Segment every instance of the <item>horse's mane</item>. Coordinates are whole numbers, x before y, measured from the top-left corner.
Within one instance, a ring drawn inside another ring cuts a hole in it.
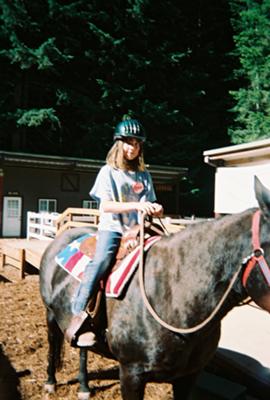
[[[196,242],[202,238],[204,242],[210,240],[214,236],[216,240],[223,235],[223,241],[227,236],[224,238],[225,234],[229,236],[231,237],[237,233],[241,234],[243,233],[244,225],[246,225],[246,221],[249,220],[255,209],[253,207],[252,209],[248,209],[240,213],[221,216],[217,218],[209,220],[200,221],[193,224],[188,225],[180,231],[162,239],[160,244],[173,245],[179,241],[191,240],[195,235]],[[251,228],[250,224],[248,228]]]

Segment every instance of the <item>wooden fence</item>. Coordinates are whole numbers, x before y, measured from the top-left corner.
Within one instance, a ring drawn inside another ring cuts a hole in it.
[[[56,235],[60,234],[65,230],[71,228],[84,226],[89,225],[97,227],[99,220],[100,211],[96,209],[76,208],[67,208],[58,218],[56,221]]]
[[[67,208],[62,214],[52,213],[43,213],[27,212],[27,239],[1,239],[0,246],[0,269],[4,269],[5,264],[12,265],[20,270],[20,277],[23,278],[25,274],[25,266],[27,262],[35,267],[39,268],[42,255],[46,248],[54,238],[65,230],[76,227],[80,227],[89,225],[97,227],[99,220],[100,211],[96,209],[76,208]],[[162,222],[170,234],[174,233],[184,228],[185,226],[199,221],[199,219],[185,219],[169,217],[163,217]],[[154,222],[159,222],[159,219],[154,219]]]
[[[45,213],[27,212],[27,239],[33,238],[41,240],[44,239],[54,239],[57,230],[56,223],[59,218],[59,214],[55,213]]]
[[[98,226],[100,212],[96,209],[76,208],[68,208],[61,214],[51,213],[53,214],[45,213],[40,213],[28,212],[27,225],[27,238],[46,239],[52,239],[67,229],[89,225],[96,227]],[[170,233],[177,232],[187,225],[198,222],[202,219],[194,218],[182,218],[168,217],[169,216],[162,218],[162,222]],[[158,223],[158,218],[153,220]]]
[[[97,226],[99,218],[99,211],[95,209],[75,208],[67,208],[62,214],[52,213],[43,213],[27,212],[27,239],[35,238],[41,240],[46,240],[53,239],[57,235],[67,229],[74,227],[79,227],[87,225]]]

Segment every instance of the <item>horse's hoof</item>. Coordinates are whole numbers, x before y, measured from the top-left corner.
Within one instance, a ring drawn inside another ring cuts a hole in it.
[[[78,392],[78,400],[89,400],[90,398],[90,392]]]
[[[53,384],[45,383],[44,388],[45,392],[51,394],[55,393],[55,384]]]

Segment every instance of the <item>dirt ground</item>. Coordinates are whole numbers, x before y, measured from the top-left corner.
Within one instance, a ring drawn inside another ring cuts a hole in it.
[[[46,373],[47,363],[47,335],[45,315],[45,310],[39,292],[39,277],[36,270],[26,276],[24,280],[19,280],[19,271],[12,267],[5,266],[4,274],[0,269],[0,400],[77,400],[78,382],[76,378],[78,373],[79,359],[79,351],[71,347],[66,342],[64,346],[63,367],[57,374],[58,383],[55,394],[48,394],[44,392],[44,383],[47,377]],[[89,352],[88,368],[89,374],[89,382],[91,390],[91,399],[98,400],[121,400],[117,362],[102,357]],[[173,400],[171,385],[149,383],[146,388],[145,395],[145,400]],[[191,397],[198,400],[220,399],[220,396],[207,395],[199,390]],[[257,400],[250,395],[244,398],[248,400]],[[269,397],[262,396],[261,400]]]
[[[78,371],[78,350],[70,347],[67,343],[64,347],[63,367],[57,374],[58,383],[56,395],[45,395],[43,387],[46,379],[47,353],[46,325],[44,308],[39,293],[38,275],[34,274],[26,276],[25,280],[18,280],[18,271],[5,268],[5,275],[12,279],[14,273],[17,277],[15,282],[6,281],[0,273],[0,396],[1,400],[60,400],[65,399],[72,400],[77,398],[78,383],[76,379]],[[89,352],[89,372],[91,391],[91,399],[100,400],[121,400],[117,363]],[[172,400],[171,386],[164,384],[147,384],[145,400]]]

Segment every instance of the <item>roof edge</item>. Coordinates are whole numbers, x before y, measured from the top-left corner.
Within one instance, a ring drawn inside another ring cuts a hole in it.
[[[71,157],[39,154],[36,154],[19,152],[1,151],[0,149],[0,160],[5,161],[16,162],[20,163],[24,162],[29,165],[31,163],[35,163],[41,166],[42,164],[51,165],[68,166],[72,165],[76,165],[80,167],[101,168],[105,164],[105,160],[92,159],[88,158]],[[155,173],[170,174],[175,174],[184,175],[188,173],[188,168],[174,166],[150,164],[146,164],[147,168]]]
[[[215,156],[239,152],[249,151],[249,150],[261,148],[268,147],[270,148],[270,139],[265,139],[263,140],[253,141],[251,142],[237,145],[233,145],[225,147],[207,150],[203,152],[204,157],[205,156]]]

